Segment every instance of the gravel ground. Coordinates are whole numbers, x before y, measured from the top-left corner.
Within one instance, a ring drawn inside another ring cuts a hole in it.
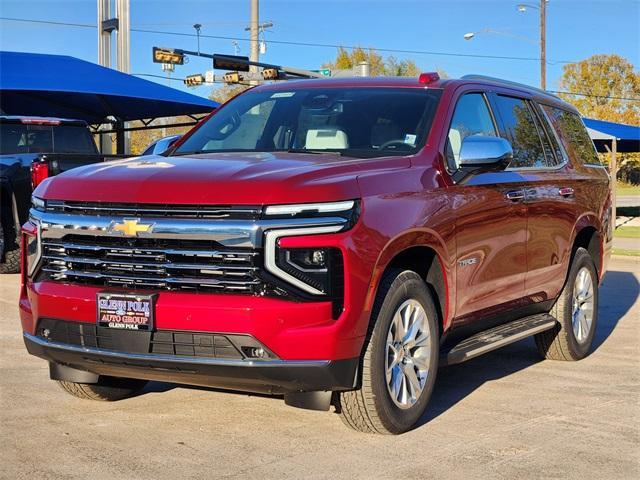
[[[419,427],[404,435],[392,437],[357,434],[345,428],[336,414],[287,408],[280,399],[154,383],[141,396],[116,403],[101,403],[74,399],[48,380],[47,363],[27,354],[22,342],[17,311],[18,276],[0,276],[0,478],[15,479],[87,479],[276,478],[421,479],[425,478],[470,479],[558,478],[567,479],[640,479],[640,304],[638,300],[640,269],[637,258],[614,259],[601,291],[600,318],[593,354],[577,363],[540,361],[530,338],[464,364],[441,369],[430,407]]]

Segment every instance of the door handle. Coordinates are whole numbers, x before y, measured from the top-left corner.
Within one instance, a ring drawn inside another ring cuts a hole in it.
[[[515,191],[510,191],[506,193],[505,197],[509,200],[514,201],[520,201],[524,199],[525,198],[525,194],[523,190],[513,190]]]
[[[574,189],[570,187],[564,187],[559,189],[558,194],[563,197],[570,197],[574,195]]]

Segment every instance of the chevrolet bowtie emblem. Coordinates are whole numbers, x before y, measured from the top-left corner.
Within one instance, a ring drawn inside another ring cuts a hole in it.
[[[138,236],[139,233],[151,233],[153,227],[153,223],[145,224],[141,224],[139,219],[125,219],[119,223],[113,222],[109,230],[115,232],[120,232],[126,236]]]

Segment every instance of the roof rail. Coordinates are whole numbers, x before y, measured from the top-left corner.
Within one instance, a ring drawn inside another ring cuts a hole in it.
[[[516,82],[502,79],[494,77],[476,74],[470,74],[462,77],[460,79],[469,80],[485,80],[494,82],[502,84],[508,86],[513,86],[533,90],[538,92],[555,98],[560,98],[555,95],[545,90],[539,88]]]

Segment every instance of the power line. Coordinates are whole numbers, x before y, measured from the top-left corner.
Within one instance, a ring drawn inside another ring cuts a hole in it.
[[[373,50],[388,53],[394,53],[417,54],[447,56],[480,58],[513,60],[530,61],[538,61],[539,58],[469,54],[446,52],[440,52],[377,48],[372,48]],[[24,19],[18,18],[0,17],[0,20],[61,26],[67,26],[83,28],[96,28],[96,26],[91,24],[86,24],[40,20]],[[305,46],[331,48],[344,48],[349,49],[360,48],[355,46],[286,41],[270,40],[270,43],[297,46]],[[550,93],[617,100],[630,101],[640,101],[640,98],[632,98],[560,91],[546,90]],[[131,31],[141,33],[164,35],[192,37],[196,37],[197,34],[139,29],[132,28]],[[201,34],[201,38],[242,41],[248,42],[251,40],[240,37],[218,36]],[[136,74],[136,76],[146,76],[167,79],[163,76],[150,74]],[[550,64],[559,63],[575,63],[571,61],[546,62]],[[184,81],[183,79],[171,78],[170,80]],[[225,83],[217,81],[214,83]]]
[[[557,94],[562,94],[579,96],[588,97],[619,100],[631,101],[635,101],[640,102],[640,98],[619,97],[615,96],[597,95],[593,94],[579,93],[563,91],[557,91],[547,90],[547,92]]]
[[[445,52],[418,50],[392,49],[388,48],[375,48],[371,47],[373,50],[386,53],[397,53],[419,55],[444,56],[468,58],[476,58],[506,60],[523,61],[539,61],[539,58],[533,57],[504,56],[496,55],[472,54],[449,52]],[[323,43],[301,42],[278,40],[269,40],[269,43],[275,44],[295,46],[327,48],[343,48],[348,49],[363,48],[358,46]],[[26,19],[18,18],[0,17],[0,20],[30,23],[36,23],[63,26],[67,26],[87,28],[96,28],[96,25]],[[188,37],[196,37],[196,34],[189,33],[130,28],[132,32],[161,35]],[[201,38],[205,38],[221,40],[230,40],[248,42],[251,40],[242,37],[210,35],[200,34]],[[575,63],[574,61],[566,60],[547,61],[548,64],[564,64]]]

